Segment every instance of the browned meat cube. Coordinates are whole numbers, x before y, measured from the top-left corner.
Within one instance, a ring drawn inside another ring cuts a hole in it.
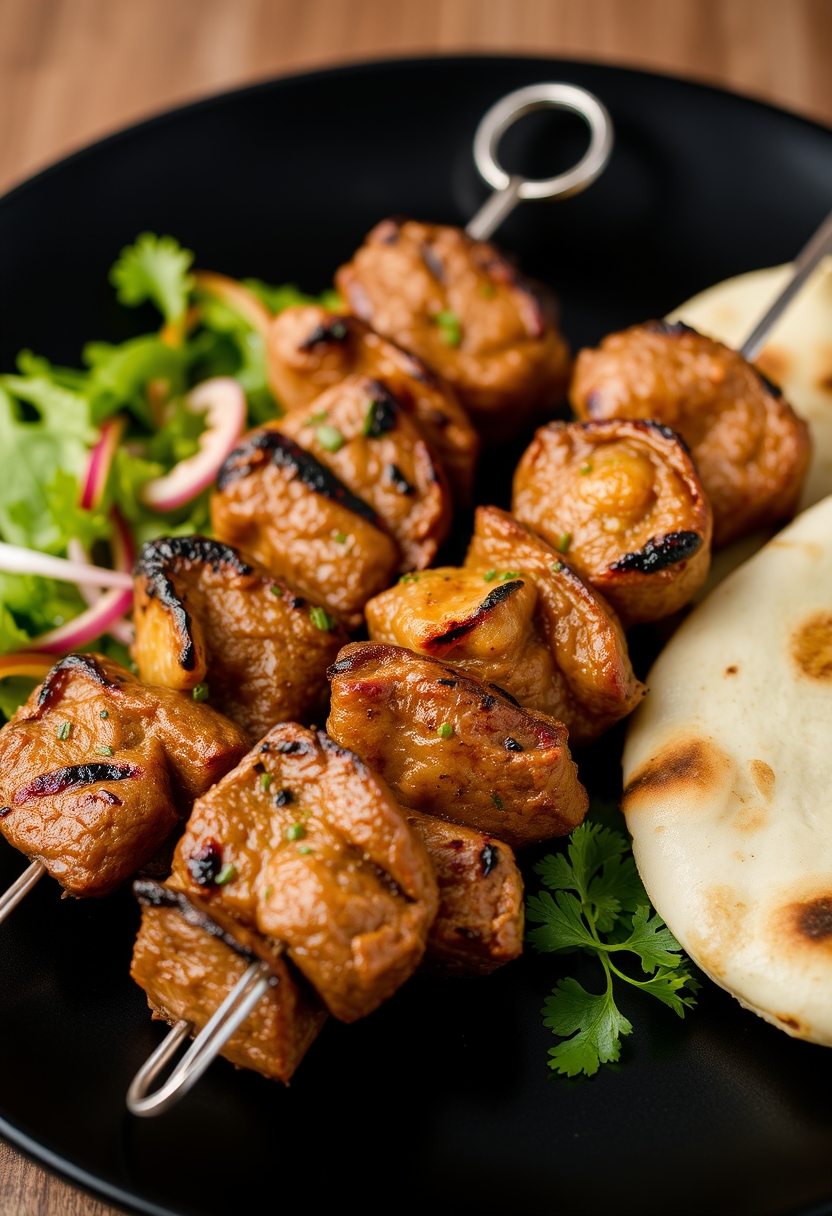
[[[357,317],[331,312],[317,305],[300,305],[283,310],[271,323],[267,338],[269,378],[273,392],[289,411],[307,408],[320,393],[354,373],[382,382],[412,418],[445,469],[456,500],[464,506],[470,503],[480,440],[450,385],[419,359],[379,335]]]
[[[337,272],[336,285],[353,312],[380,333],[421,358],[452,384],[473,422],[488,443],[497,444],[520,432],[544,409],[558,403],[566,388],[570,364],[568,347],[557,326],[555,301],[544,287],[526,280],[490,243],[472,240],[460,228],[409,221],[386,220],[374,228],[351,261]]]
[[[462,825],[455,825],[411,809],[406,812],[408,821],[426,844],[439,884],[439,911],[431,929],[423,969],[450,975],[487,974],[522,954],[524,925],[523,882],[511,849],[501,841]]]
[[[220,470],[211,505],[212,527],[219,539],[251,555],[273,574],[286,578],[314,602],[321,603],[349,629],[359,628],[365,601],[392,582],[401,560],[399,550],[371,506],[347,489],[330,470],[273,425],[250,433],[230,455]]]
[[[286,944],[289,955],[337,1018],[350,1022],[369,1013],[398,988],[418,966],[437,907],[436,885],[427,852],[409,828],[389,789],[354,756],[323,734],[290,723],[275,727],[228,776],[195,805],[185,833],[176,850],[171,885],[207,900],[211,915],[225,911],[245,925]]]
[[[146,687],[119,665],[101,656],[82,654],[62,658],[0,733],[0,831],[11,844],[32,859],[40,860],[71,896],[105,896],[144,865],[189,811],[192,801],[237,764],[249,744],[239,729],[211,708],[167,689]]]
[[[626,626],[658,620],[682,608],[705,581],[710,565],[712,512],[687,446],[672,430],[651,421],[616,419],[591,423],[552,423],[540,429],[519,463],[514,476],[513,514],[570,559],[572,566],[612,604]]]
[[[567,732],[560,722],[522,708],[494,685],[487,685],[458,668],[396,646],[366,642],[347,645],[331,669],[332,698],[328,729],[333,738],[358,753],[370,767],[382,775],[405,806],[477,829],[518,847],[570,832],[583,818],[589,803],[567,745]]]
[[[775,388],[738,353],[680,323],[650,322],[607,336],[598,348],[580,351],[569,396],[575,412],[581,419],[648,418],[673,428],[687,442],[714,512],[714,546],[721,546],[756,528],[786,520],[794,513],[808,464],[811,446],[808,429]]]
[[[558,552],[508,513],[491,505],[476,510],[474,532],[465,561],[466,567],[498,573],[517,567],[534,580],[538,594],[538,626],[548,642],[557,672],[557,699],[549,712],[568,727],[572,743],[588,743],[634,709],[644,695],[644,686],[636,679],[630,662],[626,640],[615,613],[601,596],[577,574]]]
[[[291,720],[320,721],[328,703],[329,688],[326,669],[348,637],[322,607],[311,605],[284,582],[242,558],[236,549],[199,536],[163,538],[144,545],[136,567],[134,611],[136,638],[133,652],[142,681],[188,692],[206,683],[211,705],[231,719],[253,739],[259,739],[274,723]]]
[[[326,1020],[326,1012],[311,987],[268,940],[230,923],[220,926],[205,913],[199,902],[156,882],[136,882],[134,889],[143,907],[141,924],[133,952],[130,975],[146,992],[153,1017],[172,1024],[181,1019],[193,1023],[195,1033],[202,1029],[257,956],[267,962],[278,982],[270,988],[220,1052],[236,1066],[253,1069],[270,1078],[288,1082]]]
[[[334,474],[350,491],[371,507],[400,547],[402,570],[420,569],[430,564],[451,523],[451,498],[444,471],[433,457],[416,424],[382,382],[351,375],[322,394],[309,407],[295,410],[274,424]]]

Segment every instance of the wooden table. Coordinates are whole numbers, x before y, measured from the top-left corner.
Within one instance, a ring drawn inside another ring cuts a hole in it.
[[[549,54],[637,66],[719,84],[832,123],[832,3],[828,0],[0,0],[0,191],[68,152],[144,116],[195,98],[277,74],[349,60],[436,53],[470,52]],[[116,1210],[73,1189],[0,1143],[0,1211],[5,1216],[111,1216]]]

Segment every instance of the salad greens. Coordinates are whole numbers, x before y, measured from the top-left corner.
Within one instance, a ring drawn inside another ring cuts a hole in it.
[[[127,521],[135,546],[160,535],[207,531],[209,524],[207,491],[173,512],[158,512],[141,503],[142,487],[197,451],[205,420],[184,407],[184,395],[197,383],[217,375],[235,376],[246,394],[249,425],[258,425],[282,412],[268,388],[264,337],[232,304],[206,290],[192,272],[193,254],[171,237],[143,233],[119,256],[109,276],[120,303],[132,308],[150,301],[162,316],[160,329],[117,344],[92,340],[82,349],[82,368],[61,367],[26,349],[18,355],[16,374],[0,375],[0,540],[64,557],[72,540],[103,565],[108,563],[108,547],[114,539],[113,509]],[[76,587],[48,579],[0,573],[0,655],[26,647],[38,635],[77,616],[86,606]],[[123,429],[98,500],[91,506],[80,505],[91,452],[102,436],[101,425],[116,417]],[[341,303],[331,290],[318,298],[301,293],[294,285],[272,286],[253,279],[244,284],[270,314],[299,302]],[[0,713],[7,717],[31,688],[33,681],[16,677],[3,680],[0,672]],[[125,648],[99,638],[94,644],[126,658]]]
[[[601,1064],[618,1062],[622,1040],[634,1027],[615,1005],[615,983],[630,985],[657,998],[681,1017],[695,1004],[694,992],[701,986],[690,973],[681,946],[652,907],[637,872],[628,839],[619,832],[587,820],[572,833],[565,853],[548,855],[533,868],[549,890],[528,898],[526,917],[537,926],[529,931],[528,940],[538,951],[563,954],[581,951],[598,960],[603,984],[601,991],[588,991],[573,977],[560,979],[543,1007],[544,1022],[562,1041],[549,1050],[549,1067],[556,1073],[572,1077],[579,1074],[594,1075]],[[643,978],[636,978],[622,968],[635,958],[640,962]]]

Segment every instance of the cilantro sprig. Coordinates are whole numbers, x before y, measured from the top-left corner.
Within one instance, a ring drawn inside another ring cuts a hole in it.
[[[559,980],[543,1007],[544,1022],[562,1041],[549,1050],[549,1068],[570,1078],[579,1074],[594,1075],[601,1065],[618,1061],[623,1037],[632,1033],[632,1025],[615,1004],[615,982],[628,984],[657,998],[681,1017],[696,1003],[693,994],[700,986],[688,969],[681,947],[658,913],[653,910],[637,872],[627,839],[621,833],[588,821],[573,832],[566,854],[548,855],[533,868],[548,889],[528,898],[526,917],[537,926],[528,932],[528,940],[538,951],[563,954],[582,951],[599,960],[605,982],[602,992],[589,992],[573,977]],[[623,968],[636,957],[646,978],[636,978]]]

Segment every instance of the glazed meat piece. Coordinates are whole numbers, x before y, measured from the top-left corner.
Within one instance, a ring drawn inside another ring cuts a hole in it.
[[[423,969],[450,975],[487,974],[522,954],[524,925],[523,882],[511,849],[502,842],[468,827],[447,822],[410,809],[406,812],[408,821],[423,841],[429,853],[439,885],[439,910],[430,932]]]
[[[572,744],[584,744],[596,738],[637,706],[646,690],[633,674],[625,636],[614,611],[590,585],[584,582],[558,552],[505,511],[490,505],[476,510],[474,532],[465,561],[468,569],[503,572],[515,566],[533,579],[538,592],[537,627],[546,639],[556,668],[551,715],[568,725]]]
[[[687,447],[671,429],[650,421],[613,419],[594,423],[551,423],[539,430],[516,468],[513,492],[513,513],[552,545],[614,606],[625,626],[658,620],[682,608],[704,582],[710,565],[712,513]]]
[[[142,681],[188,692],[197,687],[208,694],[211,705],[231,719],[253,739],[260,738],[276,722],[321,720],[328,702],[329,686],[325,671],[348,637],[323,608],[310,604],[283,581],[244,559],[236,549],[199,536],[162,538],[144,545],[136,566],[134,608],[136,639],[133,652]]]
[[[146,687],[118,664],[101,656],[84,654],[62,658],[0,733],[0,831],[12,846],[43,865],[71,896],[105,896],[143,866],[156,852],[189,811],[192,802],[235,765],[247,749],[247,741],[238,728],[209,707],[166,689]]]
[[[219,925],[206,913],[199,898],[192,900],[167,886],[142,879],[133,885],[142,907],[142,920],[132,956],[131,977],[145,990],[153,1017],[173,1024],[181,1018],[193,1023],[195,1033],[202,1029],[256,957],[266,962],[277,980],[221,1050],[221,1054],[237,1066],[253,1069],[268,1077],[287,1083],[326,1020],[326,1012],[312,989],[269,940],[233,924]]]
[[[523,709],[494,685],[488,685],[455,667],[390,644],[354,643],[347,646],[331,669],[332,699],[328,729],[333,738],[358,753],[368,765],[386,779],[403,805],[495,836],[516,848],[569,832],[583,820],[589,802],[569,753],[563,724],[541,714]]]
[[[414,421],[381,382],[352,375],[319,396],[310,407],[291,412],[274,425],[300,445],[373,509],[400,547],[402,570],[421,569],[430,563],[450,527],[452,507],[446,476],[422,437]]]
[[[291,723],[276,726],[225,779],[196,803],[175,855],[171,885],[189,895],[202,895],[211,916],[227,914],[260,933],[286,944],[288,955],[338,1019],[349,1022],[370,1013],[410,976],[421,960],[437,906],[437,890],[427,852],[410,829],[388,788],[353,755],[324,735]]]
[[[542,410],[558,403],[565,390],[570,366],[568,347],[557,327],[555,302],[546,289],[523,278],[492,244],[471,239],[460,228],[391,219],[376,225],[352,260],[336,274],[336,285],[353,312],[379,332],[422,359],[452,384],[473,422],[489,444],[500,443],[521,431]]]
[[[267,338],[269,381],[274,394],[288,410],[305,409],[324,391],[353,373],[379,380],[391,391],[441,461],[455,497],[461,505],[470,505],[480,440],[450,385],[419,359],[378,334],[357,317],[331,312],[318,305],[299,305],[285,309],[272,321]]]
[[[268,425],[247,435],[221,467],[211,503],[212,528],[219,539],[251,555],[273,574],[287,579],[314,602],[322,604],[350,630],[360,627],[365,601],[391,583],[400,564],[400,551],[371,506],[347,489],[330,470],[277,428]]]
[[[714,512],[714,546],[721,546],[757,528],[788,519],[794,512],[810,455],[809,430],[773,386],[738,353],[680,323],[650,322],[606,337],[599,348],[580,351],[569,396],[576,414],[582,419],[651,418],[676,430],[687,442]]]

